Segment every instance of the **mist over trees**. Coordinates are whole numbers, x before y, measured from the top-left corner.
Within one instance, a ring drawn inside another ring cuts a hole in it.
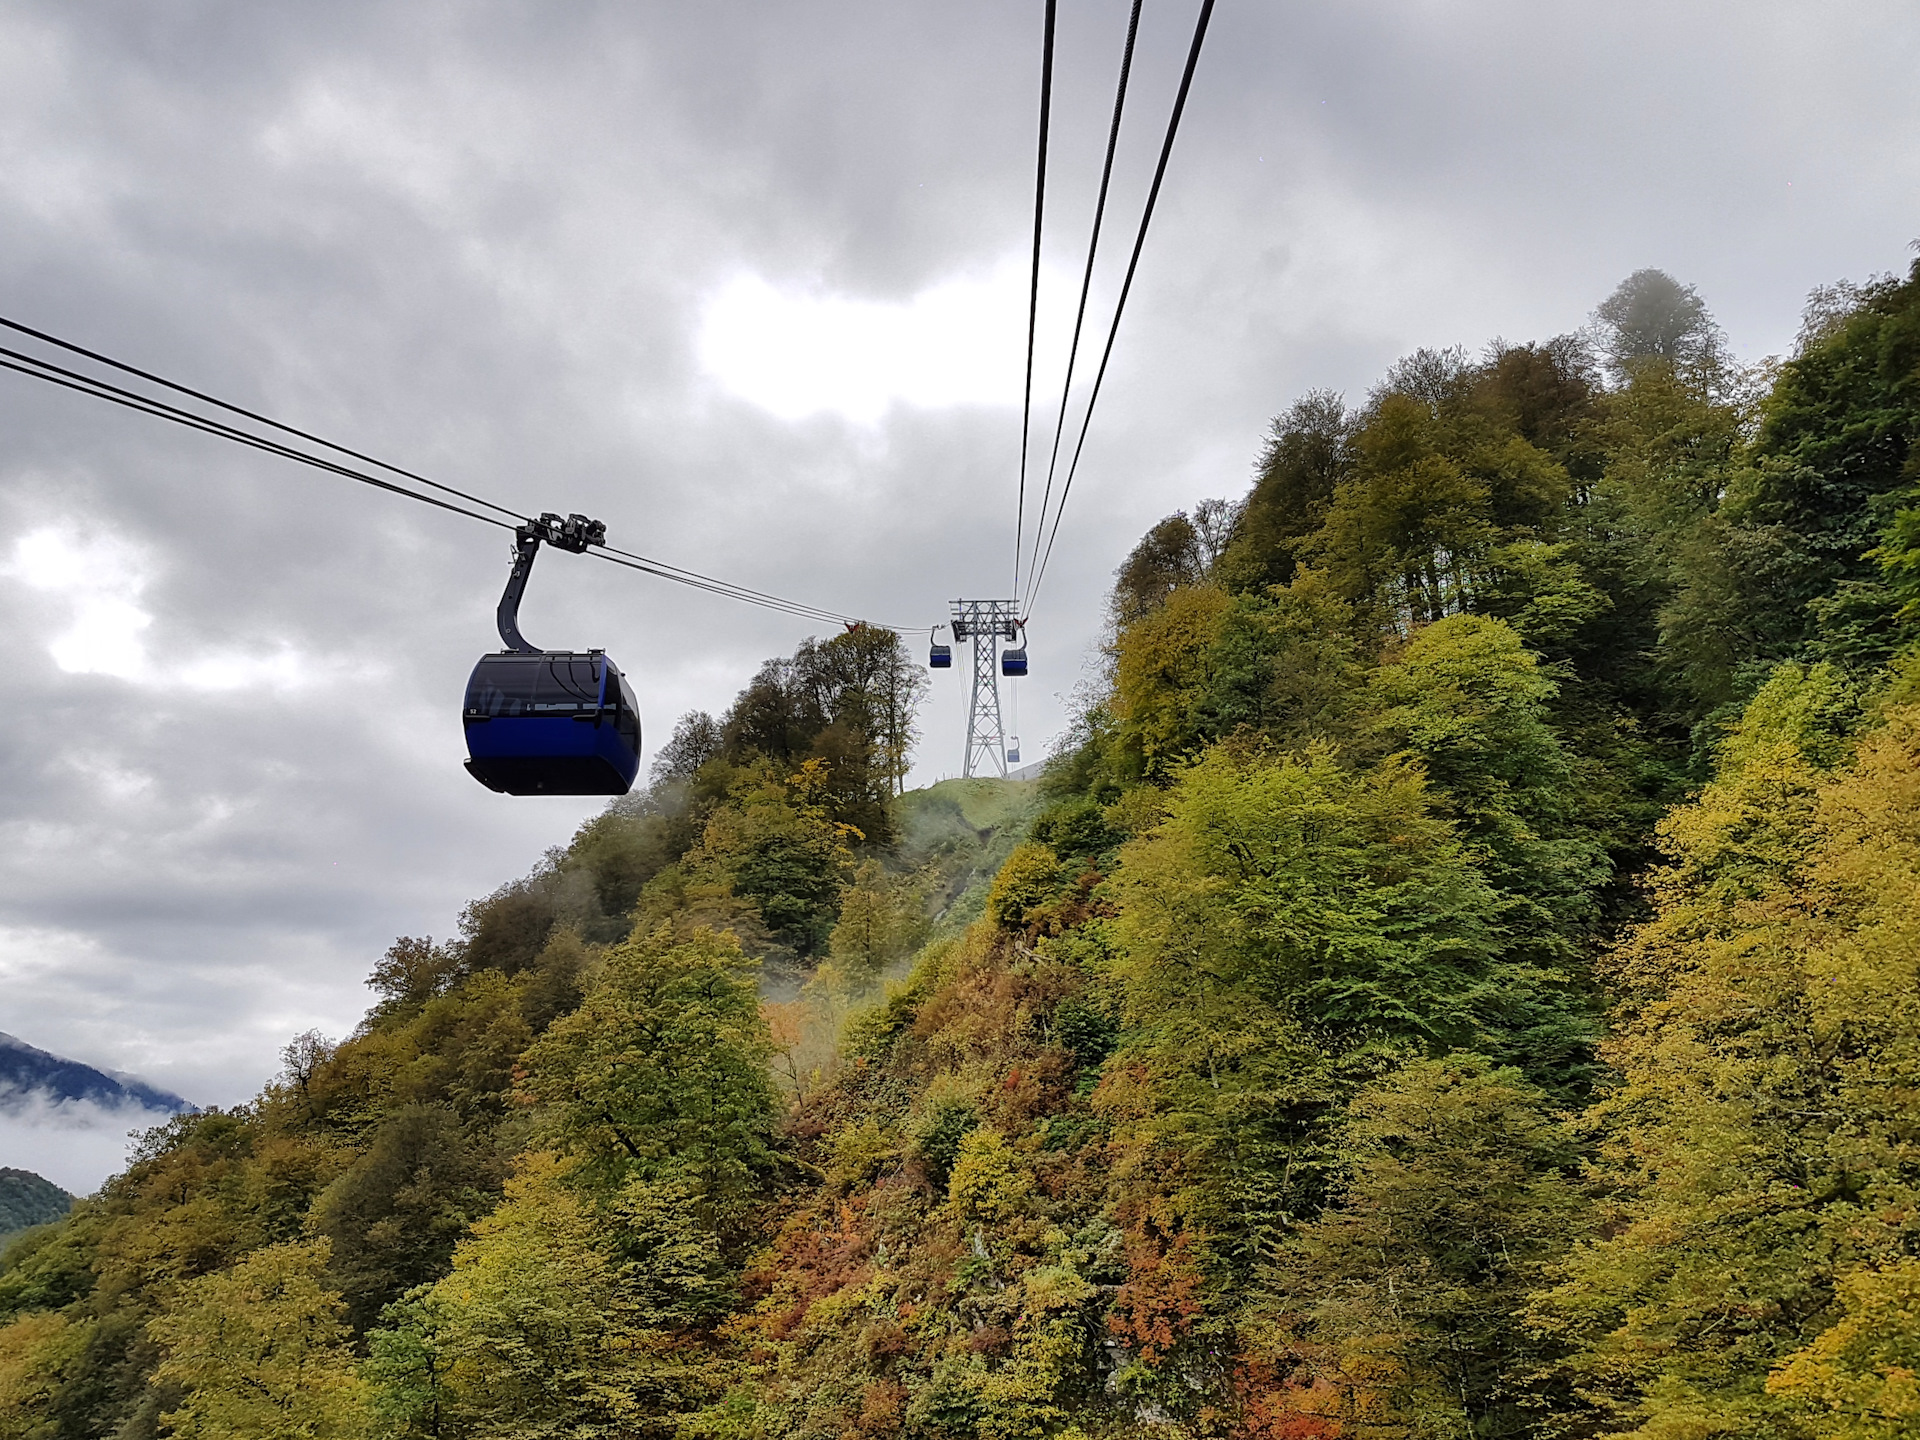
[[[1682,285],[1661,270],[1647,268],[1633,273],[1596,309],[1595,316],[1601,330],[1603,353],[1614,381],[1625,384],[1643,364],[1663,365],[1679,371],[1695,370],[1716,360],[1720,346],[1720,335],[1695,287]]]
[[[1105,673],[1038,784],[962,782],[901,794],[923,676],[893,634],[867,628],[808,642],[751,676],[725,715],[682,717],[643,791],[614,802],[536,872],[470,905],[452,939],[402,938],[371,969],[374,1004],[353,1036],[296,1038],[281,1076],[245,1108],[180,1117],[148,1135],[126,1173],[0,1258],[0,1437],[693,1436],[704,1440],[1523,1437],[1893,1437],[1920,1429],[1920,1010],[1920,269],[1815,292],[1795,355],[1755,368],[1733,362],[1700,295],[1658,270],[1630,275],[1580,335],[1408,355],[1360,399],[1314,390],[1281,407],[1242,497],[1199,502],[1153,526],[1115,572]]]

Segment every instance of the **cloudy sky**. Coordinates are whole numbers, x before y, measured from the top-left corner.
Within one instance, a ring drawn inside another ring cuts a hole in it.
[[[932,624],[948,597],[1004,592],[1011,568],[1040,0],[712,0],[708,3],[10,3],[0,8],[0,311],[516,506],[602,516],[615,543],[785,595],[899,624]],[[1109,575],[1146,524],[1206,496],[1240,494],[1267,420],[1310,385],[1358,393],[1415,346],[1542,338],[1578,327],[1625,273],[1656,265],[1697,286],[1744,358],[1785,350],[1810,286],[1902,267],[1920,226],[1920,13],[1907,1],[1565,4],[1221,2],[1034,630],[1018,725],[1030,756],[1055,732],[1096,636]],[[290,1034],[353,1026],[368,965],[396,933],[450,934],[463,902],[523,873],[592,811],[588,802],[498,798],[466,777],[456,705],[506,572],[502,533],[0,373],[0,608],[11,644],[0,773],[0,1029],[85,1062],[137,1072],[204,1103],[236,1103],[268,1076]],[[720,709],[763,657],[792,650],[807,626],[584,560],[545,559],[522,617],[535,644],[608,647],[632,675],[656,743],[687,708]],[[1042,355],[1057,360],[1088,220],[1125,20],[1125,0],[1063,0]],[[1147,0],[1109,244],[1123,257],[1191,28],[1194,0]],[[918,775],[957,771],[963,720],[958,670],[935,687]]]

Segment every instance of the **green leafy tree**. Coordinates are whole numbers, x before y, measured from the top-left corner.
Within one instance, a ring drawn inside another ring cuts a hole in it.
[[[1258,464],[1256,483],[1236,519],[1222,562],[1222,579],[1233,588],[1251,591],[1292,582],[1304,554],[1303,541],[1318,531],[1338,487],[1350,471],[1352,423],[1341,396],[1328,390],[1311,390],[1274,421]]]
[[[1694,287],[1684,286],[1663,271],[1649,268],[1630,274],[1594,312],[1603,330],[1608,362],[1616,377],[1624,382],[1649,362],[1679,367],[1706,362],[1718,345],[1717,329]]]
[[[733,939],[704,931],[678,941],[665,928],[608,951],[596,985],[576,1011],[556,1023],[526,1054],[529,1093],[548,1109],[550,1134],[584,1161],[583,1178],[609,1194],[630,1178],[687,1183],[710,1224],[734,1222],[758,1194],[761,1178],[774,1164],[771,1124],[779,1106],[768,1069],[773,1045],[758,1002],[752,966]]]
[[[1218,749],[1184,772],[1169,796],[1167,819],[1125,850],[1112,888],[1121,912],[1113,930],[1128,1030],[1114,1066],[1131,1081],[1110,1091],[1143,1155],[1160,1150],[1190,1182],[1193,1223],[1212,1235],[1234,1268],[1270,1256],[1289,1222],[1319,1208],[1337,1161],[1331,1125],[1356,1080],[1401,1047],[1474,1043],[1481,1033],[1473,996],[1500,955],[1499,902],[1446,822],[1432,814],[1425,784],[1413,768],[1391,764],[1359,776],[1326,756],[1237,756]]]
[[[989,889],[986,901],[986,915],[996,925],[1016,931],[1043,924],[1050,904],[1060,898],[1068,879],[1055,852],[1048,846],[1035,840],[1017,846],[1003,864]]]
[[[1854,290],[1845,306],[1810,327],[1801,350],[1782,367],[1760,409],[1760,425],[1743,463],[1731,472],[1714,527],[1695,548],[1667,627],[1683,652],[1698,648],[1700,635],[1716,642],[1704,670],[1712,700],[1727,704],[1751,694],[1780,659],[1829,660],[1861,673],[1887,661],[1905,638],[1898,616],[1913,530],[1901,516],[1920,486],[1914,458],[1920,433],[1920,274],[1918,267],[1901,283],[1891,278]]]
[[[384,1306],[405,1292],[444,1273],[456,1241],[472,1220],[485,1213],[497,1199],[499,1179],[489,1156],[479,1150],[449,1106],[414,1103],[398,1109],[382,1122],[365,1154],[313,1201],[307,1224],[330,1241],[330,1277],[344,1295],[355,1330],[366,1330]]]
[[[1582,775],[1561,744],[1547,711],[1559,688],[1510,626],[1496,619],[1463,613],[1425,627],[1370,679],[1374,732],[1402,754],[1417,759],[1432,783],[1438,808],[1487,853],[1486,874],[1509,899],[1505,927],[1543,964],[1561,963],[1579,954],[1594,919],[1593,896],[1613,871],[1604,835],[1575,819],[1569,796],[1598,776]],[[1570,997],[1560,1002],[1561,1016],[1541,1015],[1541,1024],[1565,1031],[1557,1041],[1541,1035],[1539,1041],[1559,1050],[1558,1065],[1578,1064],[1573,1055],[1591,1033],[1573,1012],[1579,1007]]]
[[[1112,706],[1135,774],[1162,776],[1206,737],[1194,723],[1194,696],[1210,688],[1217,668],[1213,646],[1233,602],[1226,593],[1213,586],[1191,586],[1173,590],[1156,609],[1144,614],[1125,631],[1118,645]]]
[[[1506,1437],[1536,1434],[1539,1396],[1530,1393],[1535,1372],[1553,1355],[1524,1323],[1526,1299],[1571,1241],[1583,1204],[1573,1177],[1577,1154],[1574,1136],[1552,1113],[1547,1096],[1511,1069],[1496,1069],[1475,1054],[1459,1053],[1410,1065],[1364,1088],[1348,1107],[1352,1168],[1338,1204],[1291,1235],[1263,1281],[1264,1333],[1278,1344],[1281,1362],[1311,1365],[1322,1355],[1331,1356],[1334,1397],[1329,1418],[1367,1423],[1408,1437]]]
[[[768,661],[721,721],[722,753],[735,764],[751,764],[755,756],[789,768],[810,757],[827,765],[821,796],[835,822],[852,825],[876,846],[889,840],[887,803],[902,787],[916,734],[916,711],[928,683],[923,669],[910,658],[895,631],[861,623],[824,641],[806,640],[790,659]]]
[[[1399,630],[1453,613],[1471,602],[1473,568],[1497,540],[1489,512],[1493,495],[1486,480],[1450,454],[1437,420],[1424,402],[1403,394],[1389,394],[1382,399],[1355,438],[1356,461],[1351,479],[1343,481],[1307,551],[1344,600],[1376,609],[1383,627]]]

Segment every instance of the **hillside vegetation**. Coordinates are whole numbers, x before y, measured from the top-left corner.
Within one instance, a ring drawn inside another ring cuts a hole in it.
[[[126,1173],[0,1261],[0,1437],[708,1437],[719,1440],[1179,1437],[1895,1437],[1920,1419],[1920,265],[1910,274],[1817,293],[1794,356],[1753,370],[1733,364],[1697,295],[1656,271],[1631,276],[1581,337],[1407,357],[1359,404],[1316,391],[1279,416],[1245,497],[1201,503],[1154,526],[1117,573],[1104,676],[1040,783],[956,782],[901,795],[921,672],[887,631],[853,630],[766,665],[723,718],[684,717],[644,793],[613,803],[538,871],[468,908],[454,940],[400,939],[372,971],[375,1003],[353,1036],[295,1040],[280,1078],[244,1109],[180,1117],[149,1135]]]
[[[0,1167],[0,1246],[5,1246],[25,1230],[58,1220],[68,1213],[74,1198],[59,1187],[35,1173],[12,1167]]]

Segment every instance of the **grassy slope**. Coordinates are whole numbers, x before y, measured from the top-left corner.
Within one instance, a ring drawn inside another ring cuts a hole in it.
[[[925,789],[908,792],[896,801],[900,840],[896,853],[904,869],[931,869],[938,881],[930,904],[937,927],[960,928],[981,915],[986,891],[1006,856],[1020,840],[1040,803],[1037,782],[976,778],[946,780]]]

